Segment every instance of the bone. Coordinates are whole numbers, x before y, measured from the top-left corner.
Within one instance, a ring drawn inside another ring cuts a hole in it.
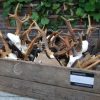
[[[15,19],[16,21],[16,27],[17,25],[15,34],[18,35],[20,34],[22,26],[30,17],[28,14],[27,16],[25,15],[21,20],[20,17],[18,15],[18,9],[20,4],[18,3],[14,12],[14,14],[9,14],[9,17]]]

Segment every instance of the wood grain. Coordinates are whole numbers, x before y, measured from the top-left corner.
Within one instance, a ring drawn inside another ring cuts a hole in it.
[[[100,93],[100,72],[98,71],[92,71],[77,69],[73,68],[68,69],[63,67],[58,67],[55,65],[56,66],[51,66],[36,64],[32,62],[19,61],[7,60],[1,59],[0,62],[0,75],[2,76],[6,76],[12,78],[19,79],[32,82],[38,82],[42,84],[46,84],[60,87],[70,89],[72,89],[84,91],[95,93]],[[93,73],[94,75],[94,87],[92,88],[87,88],[76,86],[74,86],[70,85],[70,71],[82,72],[89,73]]]
[[[24,96],[28,96],[32,98],[33,98],[33,96],[38,100],[90,100],[88,99],[93,100],[100,100],[100,95],[98,94],[92,93],[81,91],[70,89],[59,87],[51,85],[38,83],[36,82],[31,82],[23,80],[12,78],[1,76],[0,77],[0,90],[5,91],[12,93],[16,93],[16,94]]]

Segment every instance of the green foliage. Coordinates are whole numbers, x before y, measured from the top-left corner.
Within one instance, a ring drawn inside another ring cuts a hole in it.
[[[45,22],[43,23],[44,22],[40,20],[45,17],[46,19],[50,20],[48,19],[49,15],[54,15],[56,14],[60,16],[63,15],[69,15],[69,19],[71,17],[77,18],[75,19],[80,18],[78,19],[83,18],[87,18],[88,13],[95,21],[99,22],[100,20],[100,0],[43,0],[37,5],[36,10],[37,11],[39,18],[38,16],[38,20],[43,26]],[[61,25],[62,21],[59,22],[61,23],[54,23],[56,24],[55,26],[52,20],[53,26],[52,26],[49,25],[51,25],[50,21],[46,21],[48,22],[44,25],[46,25],[46,24],[50,26],[50,27],[56,26],[54,27]],[[66,9],[63,8],[66,7]]]
[[[3,11],[4,9],[3,15],[4,17],[8,16],[9,12],[10,12],[15,8],[17,3],[18,3],[22,4],[20,6],[20,10],[21,8],[24,4],[30,3],[32,0],[5,0],[3,4]]]
[[[93,17],[93,19],[97,21],[98,23],[100,20],[100,0],[79,0],[78,7],[76,11],[76,16],[82,17],[83,15],[87,15],[88,14]]]
[[[71,0],[41,0],[36,7],[35,12],[35,14],[33,10],[32,17],[33,19],[37,20],[40,25],[49,27],[50,28],[55,29],[56,28],[57,30],[58,26],[62,25],[63,21],[61,20],[60,19],[60,23],[58,19],[51,20],[49,17],[51,16],[49,15],[60,15],[58,16],[63,15],[65,15],[67,12],[67,8],[64,12],[63,7],[64,2],[66,3]]]
[[[35,11],[33,7],[32,17],[31,15],[31,17],[37,21],[41,26],[45,26],[45,25],[50,27],[51,28],[58,28],[58,26],[60,26],[64,24],[62,20],[58,20],[60,19],[60,17],[56,20],[55,21],[50,19],[49,18],[50,15],[54,15],[65,16],[67,15],[68,18],[74,18],[78,19],[83,18],[87,18],[88,13],[92,18],[94,20],[98,22],[100,21],[100,0],[43,0],[39,1],[39,2],[35,8]],[[3,3],[4,12],[4,16],[7,16],[10,11],[15,8],[17,3],[20,3],[21,4],[20,8],[21,10],[21,7],[25,4],[32,2],[32,0],[5,0],[4,5]]]
[[[76,13],[76,15],[81,16],[85,15],[84,14],[84,10],[81,8],[77,8]]]
[[[92,15],[95,21],[96,20],[98,23],[100,20],[100,13],[93,13]]]
[[[31,15],[32,19],[33,19],[37,21],[39,18],[39,16],[37,12],[32,12],[32,17]]]
[[[49,23],[49,19],[45,17],[44,16],[41,20],[41,24],[44,26],[48,24]]]

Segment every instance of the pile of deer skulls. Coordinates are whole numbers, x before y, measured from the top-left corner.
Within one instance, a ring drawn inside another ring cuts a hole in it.
[[[77,29],[73,29],[71,25],[71,21],[72,19],[67,20],[66,18],[62,17],[61,17],[65,22],[68,30],[66,33],[57,31],[52,31],[42,28],[40,28],[36,21],[31,19],[30,15],[26,15],[22,18],[18,16],[18,10],[19,4],[18,4],[15,10],[14,14],[9,14],[9,17],[15,19],[16,21],[16,29],[15,33],[7,33],[7,36],[3,36],[2,32],[0,32],[0,38],[3,44],[2,48],[0,50],[0,57],[3,58],[9,59],[13,59],[17,60],[18,59],[30,61],[34,61],[34,60],[38,55],[39,53],[44,52],[45,52],[46,56],[51,59],[56,59],[59,63],[60,65],[70,67],[79,59],[83,57],[83,53],[87,51],[88,49],[88,44],[89,44],[87,40],[83,40],[83,32],[81,33],[74,33],[74,30],[79,30]],[[90,35],[92,29],[93,30],[97,28],[91,26],[90,16],[88,16],[89,25],[87,30],[84,35],[85,36]],[[24,31],[22,31],[22,27],[26,21],[30,23],[29,27]],[[30,36],[29,36],[33,30],[34,30],[36,34],[31,39]],[[42,61],[42,58],[41,59]]]

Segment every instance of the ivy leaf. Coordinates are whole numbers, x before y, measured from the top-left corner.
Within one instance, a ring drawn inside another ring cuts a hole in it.
[[[86,1],[84,0],[79,0],[80,3],[84,3]]]
[[[57,14],[62,10],[60,8],[56,10],[56,14]]]
[[[77,8],[76,13],[77,16],[83,16],[84,14],[84,10],[81,8]]]
[[[39,18],[39,16],[37,12],[32,12],[32,17],[31,15],[32,19],[33,19],[37,21]]]
[[[4,2],[3,4],[3,8],[5,8],[9,7],[10,3],[11,2]]]
[[[69,3],[73,2],[73,0],[68,0]]]
[[[46,25],[49,23],[49,19],[45,17],[44,16],[41,20],[41,24],[45,26]]]
[[[93,6],[95,4],[96,0],[89,0],[89,4],[90,2]]]
[[[96,2],[95,6],[96,4],[96,10],[100,10],[100,0],[99,2]]]
[[[44,6],[44,2],[41,1],[40,5],[39,3],[38,5],[40,6]]]
[[[11,9],[11,7],[7,8],[9,9],[4,9],[3,15],[4,17],[8,16],[9,13]]]
[[[10,19],[10,25],[14,27],[15,25],[16,27],[16,21],[12,19],[11,21]]]
[[[98,13],[94,14],[92,14],[94,21],[95,19],[98,23],[100,20],[100,14]]]
[[[57,10],[60,6],[60,4],[53,4],[53,5],[52,9],[55,10]]]
[[[45,7],[50,7],[52,5],[48,2],[46,2],[44,3]]]
[[[33,1],[31,0],[18,0],[18,2],[23,3],[23,2],[27,3]]]
[[[85,9],[87,12],[90,11],[95,11],[95,5],[90,3],[86,3],[85,8]]]

